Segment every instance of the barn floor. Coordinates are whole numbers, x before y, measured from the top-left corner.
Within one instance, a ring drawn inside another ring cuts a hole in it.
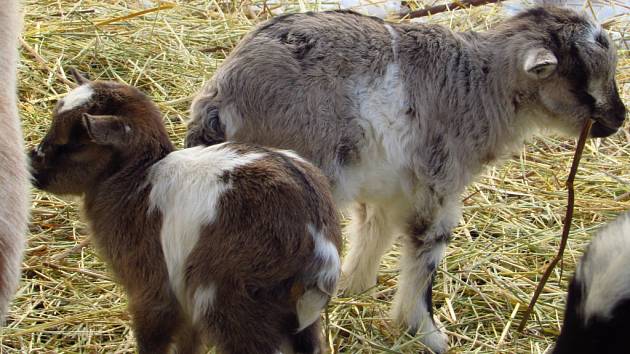
[[[623,131],[608,139],[588,141],[575,184],[577,196],[573,226],[564,260],[562,279],[559,267],[552,276],[524,333],[515,331],[545,266],[556,252],[565,211],[566,193],[564,186],[574,152],[575,140],[550,137],[534,140],[502,166],[490,169],[464,194],[464,214],[435,282],[436,313],[449,335],[453,353],[543,353],[559,334],[567,282],[592,232],[630,206],[630,121]],[[26,0],[19,98],[27,147],[33,147],[46,131],[54,103],[72,87],[64,73],[73,65],[94,78],[120,80],[137,86],[154,98],[162,109],[170,136],[181,146],[185,130],[182,118],[186,116],[192,94],[209,78],[227,54],[251,27],[265,18],[267,10],[255,18],[258,7],[249,7],[247,0],[226,2],[196,0],[157,4],[144,0],[71,1],[61,0]],[[80,218],[76,202],[33,191],[32,216],[22,282],[5,327],[0,334],[0,353],[133,353],[135,348],[122,289],[112,282],[110,274],[91,246],[85,244],[89,234]],[[390,324],[387,312],[397,284],[397,247],[384,258],[375,296],[337,297],[328,308],[325,328],[329,349],[334,353],[417,353],[423,349],[418,337],[407,336]],[[435,16],[425,21],[440,23],[456,30],[486,30],[506,15],[503,7],[497,4]],[[630,106],[630,48],[620,40],[618,81],[625,103]],[[623,4],[626,14],[609,19],[605,24],[619,38],[630,38],[630,8]],[[317,7],[296,1],[287,8],[292,11]]]

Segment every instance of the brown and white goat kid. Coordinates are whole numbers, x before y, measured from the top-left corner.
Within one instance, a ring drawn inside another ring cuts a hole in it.
[[[512,18],[486,32],[457,32],[439,25],[392,23],[346,11],[283,15],[263,23],[243,39],[193,101],[186,145],[209,145],[228,140],[294,150],[322,169],[331,181],[338,206],[352,206],[348,253],[342,266],[346,293],[361,293],[375,286],[380,257],[401,234],[403,243],[398,289],[392,305],[392,317],[413,332],[420,331],[426,345],[439,354],[447,351],[447,338],[432,320],[432,277],[444,254],[452,229],[460,219],[461,196],[466,187],[488,165],[521,148],[523,140],[541,130],[554,130],[576,135],[586,119],[595,119],[591,135],[601,137],[613,134],[624,122],[626,111],[615,82],[616,50],[603,28],[573,11],[554,8],[535,8]]]
[[[18,0],[7,0],[0,5],[0,158],[0,324],[2,323],[7,311],[9,303],[17,286],[20,272],[20,266],[27,228],[28,210],[28,176],[26,159],[23,148],[23,141],[17,109],[16,99],[17,51],[21,23]]]
[[[130,310],[140,353],[166,353],[173,342],[180,353],[194,353],[200,350],[200,342],[210,341],[222,353],[316,353],[321,350],[320,313],[334,292],[340,272],[339,250],[341,242],[338,218],[326,178],[313,166],[292,152],[232,143],[174,151],[161,120],[162,116],[155,104],[136,88],[113,82],[88,81],[76,75],[81,84],[57,104],[50,129],[37,149],[31,152],[35,180],[38,188],[57,194],[83,195],[85,213],[98,251],[110,266],[128,294]]]

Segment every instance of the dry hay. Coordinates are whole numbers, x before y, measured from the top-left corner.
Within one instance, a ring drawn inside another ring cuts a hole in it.
[[[556,252],[566,203],[565,183],[575,143],[573,139],[545,138],[535,140],[500,168],[492,168],[470,188],[464,198],[464,215],[440,268],[434,291],[437,313],[451,339],[452,353],[544,353],[559,332],[567,280],[595,228],[630,206],[630,134],[627,129],[609,139],[588,141],[575,184],[577,196],[573,228],[565,257],[564,276],[559,285],[559,269],[553,274],[523,335],[514,331],[544,267]],[[136,17],[148,1],[103,1],[27,0],[19,96],[27,145],[34,146],[46,130],[54,102],[71,88],[65,82],[64,70],[74,65],[94,78],[119,80],[138,86],[158,102],[172,138],[181,146],[185,128],[181,120],[187,113],[190,97],[210,77],[227,53],[259,19],[253,18],[239,2],[182,1],[174,7]],[[74,203],[33,190],[32,220],[22,282],[2,336],[1,353],[44,353],[133,352],[135,347],[122,289],[111,282],[110,275],[91,247],[76,246],[88,236]],[[387,311],[396,286],[398,249],[384,256],[375,298],[367,295],[335,298],[329,309],[326,329],[330,349],[340,353],[415,353],[423,349],[417,337],[407,336],[389,324]],[[501,4],[429,18],[458,30],[488,28],[503,16]],[[621,46],[618,78],[626,104],[630,95],[630,51],[625,45]],[[628,15],[616,18],[606,25],[625,36],[630,26]],[[293,10],[316,7],[295,1]]]

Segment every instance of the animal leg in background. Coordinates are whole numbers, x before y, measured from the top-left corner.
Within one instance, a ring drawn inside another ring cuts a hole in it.
[[[348,231],[349,239],[349,251],[345,258],[342,269],[343,279],[342,286],[347,293],[354,294],[361,293],[376,285],[377,275],[381,257],[390,247],[395,238],[400,233],[397,227],[402,221],[401,215],[395,209],[400,207],[394,203],[393,205],[364,203],[356,203],[353,207]]]
[[[168,354],[173,339],[178,329],[184,326],[183,321],[179,312],[179,305],[172,298],[170,301],[161,298],[160,294],[151,294],[154,298],[135,299],[134,297],[130,297],[129,310],[132,316],[133,320],[134,333],[138,344],[138,350],[139,354]]]

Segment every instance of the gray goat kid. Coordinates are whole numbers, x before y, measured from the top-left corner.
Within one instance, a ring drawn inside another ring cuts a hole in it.
[[[2,323],[7,311],[9,303],[18,284],[22,256],[27,228],[28,208],[28,176],[16,101],[16,77],[18,53],[18,39],[21,27],[19,5],[17,0],[4,1],[0,8],[0,83],[0,150],[0,323]]]
[[[413,332],[422,331],[425,344],[438,354],[447,350],[447,338],[437,327],[432,317],[432,281],[436,267],[442,258],[452,230],[460,218],[460,195],[484,166],[512,153],[537,131],[550,130],[576,136],[586,119],[595,119],[591,136],[602,137],[615,133],[625,120],[625,108],[618,94],[615,80],[616,50],[601,26],[570,10],[542,7],[528,10],[486,32],[454,32],[441,26],[425,24],[393,24],[347,11],[285,15],[263,23],[244,38],[194,100],[185,145],[211,144],[231,140],[291,149],[314,162],[330,178],[339,207],[353,206],[349,233],[350,250],[343,264],[345,290],[350,293],[362,292],[375,285],[380,256],[389,248],[397,235],[404,234],[399,286],[392,308],[392,317]]]

